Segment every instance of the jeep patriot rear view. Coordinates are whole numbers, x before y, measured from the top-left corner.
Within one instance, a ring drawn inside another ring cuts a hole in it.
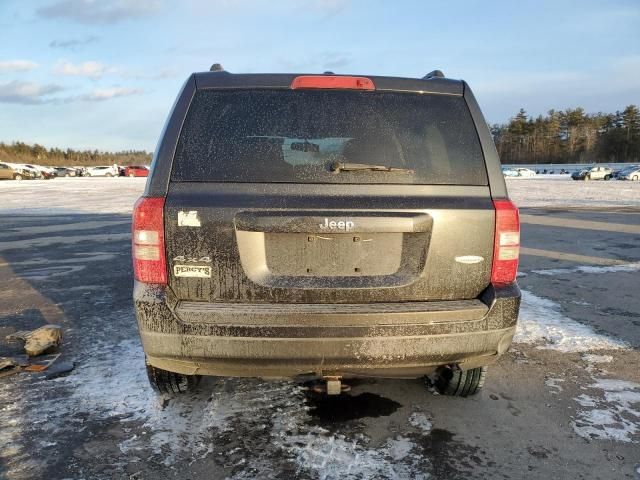
[[[430,375],[444,393],[467,396],[482,387],[487,366],[508,350],[515,331],[520,299],[516,278],[519,249],[519,213],[508,198],[500,163],[487,125],[468,85],[436,71],[421,79],[366,76],[270,74],[232,74],[219,69],[190,75],[176,100],[159,141],[143,197],[136,204],[133,219],[134,301],[150,381],[159,391],[179,393],[191,387],[201,375],[327,380],[328,393],[339,391],[341,379],[359,376],[414,378]]]

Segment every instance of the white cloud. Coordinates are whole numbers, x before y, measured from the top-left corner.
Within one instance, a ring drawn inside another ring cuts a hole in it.
[[[63,87],[55,84],[46,84],[44,85],[33,82],[13,81],[5,84],[0,84],[0,103],[35,104],[50,103],[56,101],[48,95],[64,90]]]
[[[13,72],[28,71],[34,69],[39,65],[31,61],[25,60],[10,60],[8,61],[0,61],[0,73]]]
[[[98,41],[99,37],[93,35],[89,35],[82,38],[75,38],[64,40],[54,40],[50,42],[49,46],[52,48],[57,48],[74,50],[78,48]]]
[[[140,18],[154,14],[158,12],[162,4],[161,0],[113,0],[109,1],[101,0],[58,0],[45,7],[41,7],[37,11],[38,15],[45,18],[59,18],[87,24],[111,24],[130,19]]]
[[[53,73],[57,75],[70,76],[80,76],[97,79],[108,73],[115,73],[119,70],[114,67],[109,67],[100,62],[93,61],[89,61],[77,64],[64,61],[60,61],[53,67]]]
[[[134,95],[139,94],[143,92],[143,90],[137,88],[123,87],[109,87],[111,88],[95,89],[90,93],[77,97],[78,100],[87,101],[102,101],[114,98]]]

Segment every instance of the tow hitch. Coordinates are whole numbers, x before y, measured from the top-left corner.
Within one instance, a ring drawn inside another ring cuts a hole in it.
[[[342,384],[341,377],[335,376],[325,376],[322,380],[317,382],[311,388],[312,391],[319,394],[334,395],[339,395],[347,392],[351,390],[350,385]]]

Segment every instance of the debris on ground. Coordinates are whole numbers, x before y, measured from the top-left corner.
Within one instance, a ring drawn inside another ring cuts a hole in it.
[[[16,366],[16,364],[13,359],[6,357],[0,357],[0,371],[11,367],[11,368]]]
[[[23,370],[23,367],[29,366],[29,361],[27,355],[19,355],[21,356],[9,357],[0,357],[0,378],[12,375],[18,373]]]
[[[47,369],[45,376],[47,380],[53,379],[64,375],[72,371],[75,367],[75,363],[71,361],[59,361],[52,366]]]
[[[45,355],[34,361],[28,366],[24,369],[27,371],[32,372],[41,372],[47,370],[60,356],[60,354],[53,354],[51,355]]]
[[[21,340],[25,342],[24,348],[27,354],[31,357],[37,356],[51,351],[58,347],[62,338],[62,330],[60,326],[56,325],[46,325],[32,331],[19,331],[7,336],[7,340]]]

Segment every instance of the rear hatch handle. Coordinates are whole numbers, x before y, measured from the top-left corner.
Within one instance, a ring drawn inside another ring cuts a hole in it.
[[[235,214],[235,228],[240,231],[274,233],[420,233],[431,231],[432,223],[432,217],[425,213],[398,212],[326,211],[245,211]]]

